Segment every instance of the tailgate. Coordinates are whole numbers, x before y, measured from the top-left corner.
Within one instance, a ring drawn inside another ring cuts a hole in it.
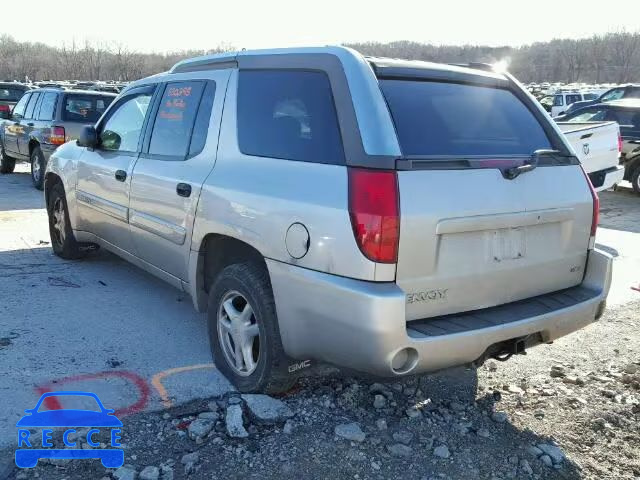
[[[485,308],[581,284],[587,255],[592,213],[592,199],[583,174],[578,166],[540,167],[513,180],[505,180],[497,169],[433,171],[405,171],[398,174],[401,211],[400,239],[396,282],[407,294],[407,320]]]
[[[583,165],[587,173],[592,173],[618,166],[619,161],[619,152],[618,148],[619,128],[615,122],[597,123],[591,123],[583,124],[558,122],[558,126],[563,132],[573,147],[580,161]]]
[[[490,307],[571,287],[581,283],[588,252],[594,201],[589,186],[580,167],[568,151],[553,160],[541,161],[536,168],[509,180],[503,165],[529,163],[535,150],[557,150],[559,134],[551,141],[548,126],[508,89],[443,82],[381,79],[380,84],[393,118],[405,160],[397,173],[400,202],[400,238],[395,281],[407,295],[406,318],[412,320]]]

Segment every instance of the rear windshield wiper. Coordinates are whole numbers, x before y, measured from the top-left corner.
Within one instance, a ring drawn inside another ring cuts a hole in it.
[[[550,156],[554,157],[563,153],[558,150],[546,149],[539,149],[534,151],[530,158],[529,162],[519,166],[508,168],[503,171],[503,176],[507,179],[512,180],[519,176],[520,174],[532,171],[538,166],[539,161],[541,157],[546,157]]]

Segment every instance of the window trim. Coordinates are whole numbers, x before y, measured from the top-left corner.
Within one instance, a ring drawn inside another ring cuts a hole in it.
[[[157,84],[150,84],[128,89],[125,94],[111,103],[95,126],[96,132],[96,136],[99,142],[95,149],[104,152],[127,156],[137,157],[140,153],[149,118],[150,118],[149,112],[155,101],[157,96]],[[102,148],[100,142],[101,134],[104,127],[118,107],[133,97],[142,95],[147,93],[151,93],[150,105],[146,112],[136,150],[137,151],[110,150]]]
[[[189,152],[193,131],[197,117],[207,85],[210,83],[214,83],[214,102],[217,89],[215,80],[195,78],[193,79],[188,79],[178,80],[172,79],[158,83],[157,95],[149,115],[148,123],[148,127],[144,135],[143,143],[140,155],[141,158],[163,161],[185,161],[199,154],[203,150],[190,156]],[[200,83],[203,87],[201,92],[193,122],[189,132],[189,142],[188,142],[185,155],[166,155],[149,152],[151,139],[161,101],[169,84],[184,83],[188,82],[193,83]]]
[[[343,128],[341,122],[340,114],[334,92],[334,86],[329,72],[320,68],[276,68],[267,67],[263,68],[239,68],[238,73],[236,87],[235,111],[236,115],[236,141],[239,152],[243,155],[251,157],[281,160],[297,162],[320,164],[321,165],[334,165],[345,166],[349,164],[347,160],[347,148],[345,144]],[[311,160],[296,159],[261,155],[244,152],[240,144],[239,131],[239,113],[240,77],[243,71],[258,72],[287,72],[291,73],[298,72],[319,73],[324,75],[327,80],[329,86],[338,133],[342,154],[342,158],[336,162],[319,162]],[[358,139],[360,139],[358,128]]]

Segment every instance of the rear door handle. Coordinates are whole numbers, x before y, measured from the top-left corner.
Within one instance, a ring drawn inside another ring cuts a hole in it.
[[[27,126],[32,127],[34,126],[34,123],[27,123]]]
[[[116,170],[115,175],[116,180],[123,182],[126,180],[127,176],[127,175],[126,171],[122,170]]]
[[[189,197],[191,194],[192,190],[191,185],[190,185],[186,183],[178,183],[176,187],[176,191],[179,196],[184,197]]]

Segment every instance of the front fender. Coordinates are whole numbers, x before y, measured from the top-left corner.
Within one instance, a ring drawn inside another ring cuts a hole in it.
[[[72,229],[75,229],[77,224],[77,207],[76,196],[77,174],[77,164],[84,151],[84,148],[78,147],[75,141],[71,141],[57,148],[51,156],[47,164],[45,175],[45,199],[48,199],[50,189],[57,179],[62,182],[65,191],[69,215]]]

